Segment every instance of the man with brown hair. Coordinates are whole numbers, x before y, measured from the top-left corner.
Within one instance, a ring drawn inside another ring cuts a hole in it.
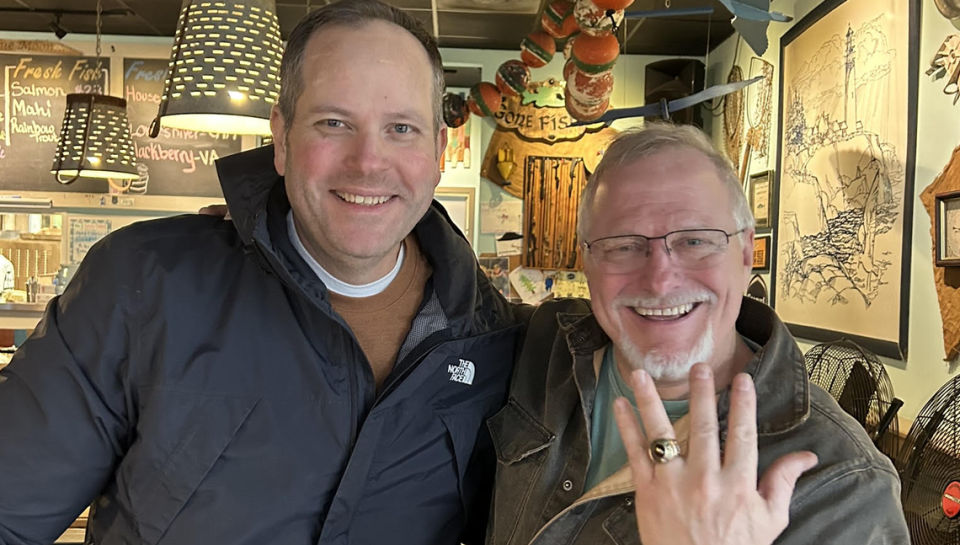
[[[430,206],[445,142],[440,110],[444,74],[435,42],[410,16],[375,0],[348,0],[313,11],[291,33],[281,69],[282,91],[271,120],[275,144],[225,159],[217,164],[233,223],[211,216],[180,217],[139,224],[114,233],[92,249],[62,297],[52,301],[39,327],[0,375],[0,545],[50,543],[93,501],[87,541],[103,545],[127,543],[212,544],[450,544],[482,540],[495,458],[482,422],[502,406],[519,329],[511,309],[479,270],[470,247],[439,206]]]

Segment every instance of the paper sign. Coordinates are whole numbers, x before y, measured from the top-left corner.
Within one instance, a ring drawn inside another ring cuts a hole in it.
[[[517,199],[511,198],[508,200],[504,200],[496,204],[485,202],[481,203],[481,227],[482,233],[489,234],[501,234],[509,232],[522,233],[523,227],[522,221],[523,207],[523,201]]]
[[[496,253],[498,257],[501,257],[517,255],[521,255],[522,249],[523,239],[516,239],[506,241],[496,240]]]
[[[99,218],[69,217],[67,230],[68,252],[68,263],[72,264],[81,262],[91,247],[112,231],[112,220]]]

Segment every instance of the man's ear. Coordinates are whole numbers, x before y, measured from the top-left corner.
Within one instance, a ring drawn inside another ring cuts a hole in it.
[[[275,105],[271,110],[270,125],[275,150],[274,161],[276,170],[281,176],[285,175],[285,169],[287,149],[286,133],[287,129],[285,122],[278,106]]]

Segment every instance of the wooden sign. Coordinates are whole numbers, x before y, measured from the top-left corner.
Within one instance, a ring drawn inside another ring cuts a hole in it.
[[[82,52],[59,42],[40,40],[18,40],[0,39],[0,52],[8,53],[30,53],[52,55],[66,55],[81,56]]]
[[[603,129],[603,124],[588,126],[570,127],[576,120],[571,117],[564,106],[564,88],[559,81],[551,79],[531,85],[531,90],[520,96],[505,98],[501,103],[500,109],[494,114],[494,118],[499,127],[516,132],[527,140],[540,140],[550,143],[579,140],[586,132],[597,132]]]
[[[504,100],[494,117],[497,128],[489,144],[481,168],[481,176],[502,186],[505,191],[519,198],[523,198],[525,166],[527,156],[580,158],[587,171],[593,171],[598,163],[607,144],[618,132],[601,124],[584,127],[569,127],[574,121],[565,109],[563,83],[550,79],[530,86],[532,90],[520,97]],[[497,167],[499,161],[498,152],[502,150],[511,150],[514,169],[502,169],[506,176]]]

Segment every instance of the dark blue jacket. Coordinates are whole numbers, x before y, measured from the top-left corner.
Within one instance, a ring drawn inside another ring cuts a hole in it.
[[[92,249],[63,296],[50,303],[41,324],[0,375],[0,545],[51,543],[88,504],[94,503],[87,538],[98,544],[252,545],[275,544],[452,544],[483,538],[495,460],[484,421],[503,405],[519,331],[511,309],[478,268],[470,247],[437,204],[431,208],[414,230],[434,272],[395,367],[378,393],[368,362],[348,325],[330,308],[327,290],[289,245],[284,218],[289,207],[281,180],[272,167],[272,148],[262,148],[223,160],[218,166],[234,224],[214,217],[188,216],[141,223],[112,234]]]

